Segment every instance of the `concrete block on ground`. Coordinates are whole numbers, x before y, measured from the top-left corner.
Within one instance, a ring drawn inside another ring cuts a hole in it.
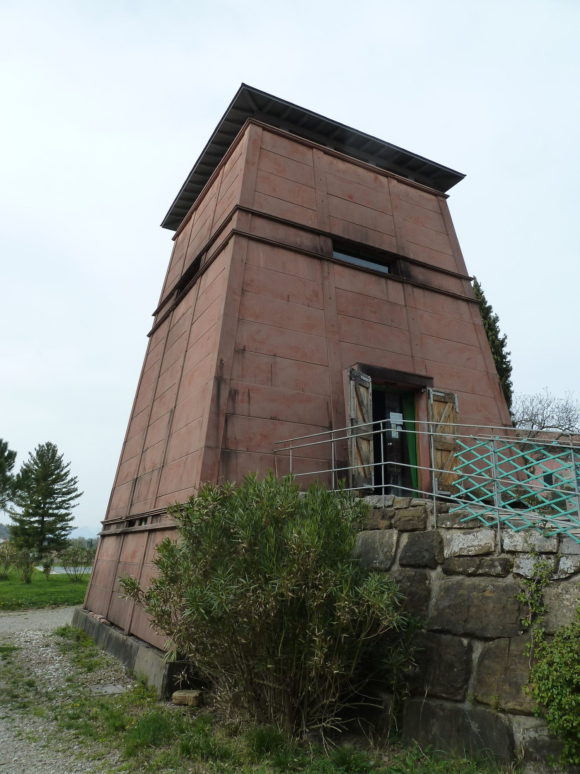
[[[130,672],[143,679],[154,689],[160,697],[167,697],[170,688],[172,669],[173,665],[164,660],[164,652],[130,635],[126,635],[116,627],[83,609],[79,608],[73,614],[73,625],[83,630],[104,650],[117,658]]]
[[[73,613],[72,625],[86,632],[102,649],[116,657],[129,671],[133,672],[139,647],[139,641],[132,637],[125,635],[122,631],[85,610],[78,608]]]
[[[202,702],[202,692],[199,690],[177,690],[172,693],[171,698],[172,703],[176,705],[195,707],[201,706]]]

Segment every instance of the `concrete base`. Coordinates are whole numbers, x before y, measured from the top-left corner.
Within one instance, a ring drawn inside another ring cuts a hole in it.
[[[101,617],[81,608],[77,608],[73,613],[72,625],[84,631],[104,650],[114,656],[136,677],[145,681],[147,685],[154,689],[160,698],[167,698],[178,688],[189,687],[190,681],[184,686],[181,676],[191,666],[184,662],[166,662],[164,652],[131,635],[127,635]]]

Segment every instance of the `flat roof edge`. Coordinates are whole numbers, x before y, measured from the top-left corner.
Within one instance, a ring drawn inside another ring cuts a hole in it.
[[[242,83],[200,154],[170,207],[161,224],[164,229],[177,230],[247,119],[252,118],[294,134],[299,137],[321,144],[359,160],[444,193],[464,178],[464,174],[346,125]]]

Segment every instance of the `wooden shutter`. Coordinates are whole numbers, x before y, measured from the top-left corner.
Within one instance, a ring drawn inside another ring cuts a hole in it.
[[[372,419],[372,381],[369,376],[355,369],[350,369],[349,375],[350,391],[350,422],[349,453],[351,469],[351,486],[357,488],[372,487],[374,482]]]
[[[430,428],[432,435],[432,465],[436,469],[435,476],[436,492],[448,494],[452,492],[454,483],[457,477],[454,471],[455,463],[455,436],[458,411],[457,395],[451,392],[446,392],[429,389],[429,414]]]

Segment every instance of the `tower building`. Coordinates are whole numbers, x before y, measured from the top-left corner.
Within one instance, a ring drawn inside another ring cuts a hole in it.
[[[161,648],[164,640],[153,632],[141,608],[118,595],[118,577],[133,575],[145,583],[151,576],[156,545],[175,531],[167,506],[187,500],[203,481],[240,480],[247,472],[288,471],[289,457],[275,453],[283,440],[384,420],[389,423],[458,422],[467,425],[510,425],[510,418],[448,208],[447,193],[464,175],[420,156],[243,84],[199,157],[161,224],[173,234],[173,249],[153,323],[105,519],[98,554],[84,606],[129,633]],[[330,453],[324,445],[303,446],[292,455],[292,471],[299,474],[336,467],[336,453],[353,486],[376,486],[377,441],[357,432]],[[445,444],[430,450],[421,432],[395,433],[389,434],[390,467],[381,471],[382,485],[398,491],[428,491],[432,482],[423,474],[430,454],[435,468],[445,470]],[[444,488],[444,475],[435,484]]]

